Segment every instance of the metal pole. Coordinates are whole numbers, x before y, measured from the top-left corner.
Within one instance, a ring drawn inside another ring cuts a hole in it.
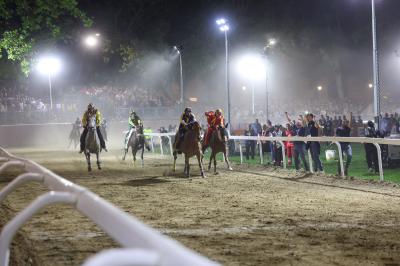
[[[232,132],[231,130],[232,128],[231,121],[230,102],[230,97],[229,78],[229,65],[228,46],[228,42],[227,31],[224,31],[225,35],[225,41],[226,59],[226,81],[227,99],[227,111],[228,115],[229,131]]]
[[[266,119],[268,122],[269,118],[269,100],[268,83],[268,79],[267,62],[267,57],[265,57],[266,59],[266,63],[265,68],[266,74],[265,72],[266,76],[265,84],[266,88]]]
[[[49,84],[50,100],[50,108],[52,111],[53,107],[52,92],[51,78],[51,74],[49,72],[48,76]]]
[[[371,0],[372,12],[372,28],[373,50],[373,67],[374,89],[374,114],[375,116],[378,120],[378,129],[379,127],[379,116],[381,112],[380,107],[380,93],[379,74],[379,70],[378,53],[377,38],[376,29],[376,25],[375,4],[375,0]]]
[[[252,86],[252,113],[254,116],[255,112],[255,97],[254,93],[255,89],[254,86],[255,86],[253,81]]]
[[[181,110],[183,110],[185,104],[184,101],[183,83],[183,74],[182,57],[180,50],[179,53],[180,69],[180,98]]]

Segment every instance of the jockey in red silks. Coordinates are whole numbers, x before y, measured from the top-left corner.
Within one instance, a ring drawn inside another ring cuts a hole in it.
[[[222,110],[221,109],[217,109],[215,112],[211,111],[205,113],[205,115],[207,118],[208,128],[204,137],[203,153],[207,148],[208,147],[211,137],[213,131],[220,127],[224,127],[224,118],[222,114]]]

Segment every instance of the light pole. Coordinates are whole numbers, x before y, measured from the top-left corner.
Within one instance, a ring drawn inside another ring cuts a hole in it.
[[[378,120],[378,127],[380,122],[379,120],[379,116],[381,112],[380,107],[380,93],[379,72],[378,51],[377,41],[376,26],[375,1],[375,0],[371,0],[372,16],[372,30],[373,52],[373,63],[374,95],[374,114],[375,116]]]
[[[220,31],[224,32],[225,39],[225,43],[226,63],[226,83],[227,103],[227,111],[228,115],[229,131],[231,132],[232,127],[231,126],[230,97],[229,77],[229,64],[228,45],[228,38],[227,34],[230,28],[228,23],[226,19],[222,18],[219,19],[215,21],[219,27]]]
[[[254,116],[255,112],[255,82],[263,79],[266,72],[265,69],[265,65],[263,61],[260,56],[261,55],[255,55],[249,54],[251,55],[246,55],[241,58],[238,62],[238,69],[241,75],[245,78],[250,80],[251,81],[252,89],[252,113]]]
[[[264,48],[265,66],[265,77],[266,95],[266,119],[268,122],[269,118],[269,98],[268,79],[268,57],[270,53],[270,49],[274,46],[276,45],[276,39],[272,38],[270,39],[269,39],[267,44]]]
[[[50,107],[51,111],[53,108],[52,87],[51,79],[51,75],[54,74],[58,73],[61,67],[61,62],[58,58],[51,56],[47,56],[49,57],[44,57],[38,60],[38,68],[39,72],[48,76],[49,88]]]
[[[183,74],[182,57],[182,51],[181,53],[182,48],[177,46],[174,46],[174,50],[176,50],[179,56],[180,72],[180,100],[181,110],[183,110],[184,106],[184,97],[183,80]]]

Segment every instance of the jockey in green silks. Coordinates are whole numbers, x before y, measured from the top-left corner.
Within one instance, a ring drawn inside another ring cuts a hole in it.
[[[144,132],[142,120],[140,118],[136,113],[135,111],[131,111],[128,123],[129,125],[129,129],[125,137],[125,145],[124,147],[126,151],[128,148],[129,140],[132,134],[132,133],[136,131],[139,134],[143,134]],[[150,147],[147,142],[147,138],[145,135],[144,140],[144,144],[147,150],[150,151]]]
[[[131,111],[128,122],[129,126],[128,132],[127,133],[125,137],[125,145],[124,147],[127,151],[128,147],[128,143],[131,136],[133,132],[137,130],[143,126],[142,122],[140,118],[136,113],[135,111]]]

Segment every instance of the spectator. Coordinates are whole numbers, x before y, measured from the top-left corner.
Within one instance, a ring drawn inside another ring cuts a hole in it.
[[[313,162],[314,173],[315,172],[319,171],[324,172],[323,168],[322,163],[319,157],[320,155],[320,143],[316,141],[309,142],[309,146]],[[307,130],[308,134],[312,137],[318,137],[318,128],[314,120],[314,115],[309,113],[306,117],[307,123]]]
[[[261,124],[260,124],[258,119],[255,119],[255,122],[251,125],[256,135],[261,135],[262,133],[262,128]]]
[[[305,151],[306,153],[305,145],[306,147],[305,142],[301,141],[295,141],[293,142],[294,146],[294,154],[293,154],[295,166],[296,170],[300,170],[300,163],[299,156],[303,163],[304,169],[309,172],[309,167],[307,162],[306,160]],[[293,136],[304,137],[306,136],[306,130],[301,119],[299,119],[295,124],[293,127],[292,132]],[[286,111],[285,113],[288,120],[289,121],[291,120],[290,119]]]
[[[368,169],[371,173],[372,172],[378,173],[379,171],[377,149],[374,144],[370,143],[365,143],[364,145]],[[374,138],[378,137],[378,132],[376,132],[374,124],[372,121],[368,121],[366,130],[365,131],[365,136],[369,138]]]
[[[250,155],[253,160],[255,156],[256,141],[254,140],[246,140],[246,159],[249,160]],[[251,124],[248,126],[248,130],[245,131],[245,136],[257,136],[257,135],[253,128]]]
[[[345,166],[344,173],[347,177],[348,173],[348,169],[352,159],[352,150],[351,146],[349,142],[340,142],[340,146],[342,151],[342,154],[346,155],[346,162]],[[351,127],[350,129],[351,123],[347,120],[343,120],[342,126],[338,127],[336,131],[336,136],[341,137],[350,137],[351,131]],[[340,175],[341,173],[340,162],[338,162],[338,174]]]

